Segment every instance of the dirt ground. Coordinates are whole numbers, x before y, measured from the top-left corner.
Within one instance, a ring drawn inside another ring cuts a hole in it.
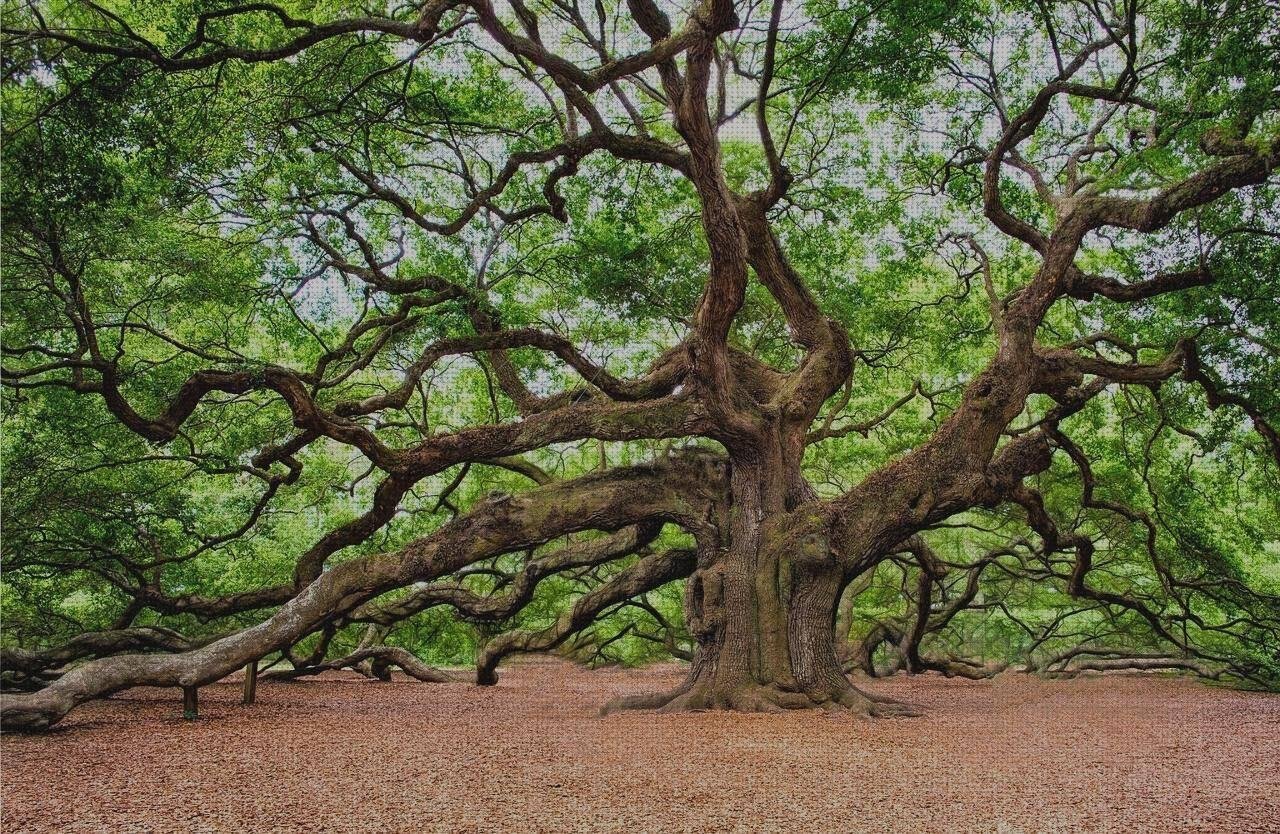
[[[1144,676],[1050,682],[1016,674],[978,683],[929,676],[872,682],[868,689],[917,704],[925,718],[869,720],[800,713],[780,715],[623,713],[599,719],[596,708],[614,694],[652,690],[678,681],[675,667],[589,672],[555,661],[533,660],[505,669],[499,686],[483,690],[466,684],[376,683],[341,674],[307,682],[261,684],[256,705],[240,706],[238,685],[224,682],[201,690],[201,719],[183,722],[178,691],[137,690],[79,708],[51,735],[0,738],[3,831],[503,831],[536,832],[799,831],[831,832],[1280,831],[1280,697],[1212,688],[1190,681]]]

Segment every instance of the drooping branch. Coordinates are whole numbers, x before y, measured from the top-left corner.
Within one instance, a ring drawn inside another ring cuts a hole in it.
[[[1137,615],[1157,639],[1176,647],[1182,655],[1207,661],[1219,669],[1215,677],[1224,670],[1246,680],[1255,679],[1255,670],[1212,651],[1196,646],[1185,637],[1185,629],[1180,635],[1178,625],[1193,623],[1206,630],[1215,630],[1193,615],[1167,615],[1157,605],[1142,599],[1136,594],[1112,591],[1091,583],[1089,578],[1095,567],[1094,562],[1097,546],[1091,538],[1076,530],[1064,534],[1045,506],[1043,498],[1037,491],[1024,486],[1014,492],[1013,499],[1027,511],[1028,523],[1043,538],[1042,557],[1048,567],[1050,554],[1062,551],[1074,554],[1068,574],[1060,574],[1050,569],[1050,575],[1063,582],[1069,596],[1099,603],[1110,610],[1128,612]],[[1111,508],[1110,504],[1097,503],[1098,508]]]
[[[701,532],[716,515],[724,494],[723,470],[718,462],[695,456],[644,467],[613,471],[549,485],[521,495],[480,503],[467,514],[397,551],[358,558],[333,566],[263,622],[191,652],[167,655],[123,655],[86,662],[36,694],[0,696],[0,721],[6,729],[41,730],[58,721],[78,704],[134,685],[194,687],[217,680],[250,661],[286,648],[327,622],[388,591],[419,581],[430,581],[485,558],[537,545],[563,535],[587,529],[615,529],[661,517]]]
[[[538,585],[546,577],[577,568],[604,564],[632,553],[652,542],[662,528],[659,524],[634,525],[589,541],[564,544],[548,553],[527,561],[518,573],[501,584],[502,593],[484,596],[468,589],[459,582],[440,583],[416,589],[403,599],[390,603],[361,606],[345,618],[353,622],[368,622],[386,625],[396,623],[434,606],[448,605],[470,620],[495,621],[512,617],[531,600]]]
[[[421,682],[436,683],[456,682],[456,677],[423,663],[417,656],[405,649],[397,646],[378,645],[358,648],[354,651],[341,657],[291,669],[270,671],[261,677],[267,680],[294,680],[300,678],[348,668],[362,669],[367,666],[368,675],[379,680],[390,681],[390,667],[398,668],[411,677]]]
[[[1056,677],[1071,677],[1087,671],[1110,672],[1180,670],[1192,672],[1201,677],[1213,680],[1220,679],[1224,670],[1219,666],[1186,657],[1137,653],[1120,649],[1083,645],[1059,653],[1041,663],[1036,671]]]
[[[1191,381],[1196,383],[1204,390],[1210,409],[1215,410],[1225,405],[1235,406],[1245,413],[1251,420],[1256,431],[1265,441],[1275,461],[1280,465],[1280,432],[1256,404],[1246,398],[1228,391],[1203,365],[1193,342],[1188,348],[1184,362],[1184,375]]]
[[[579,598],[552,626],[537,632],[512,631],[503,633],[487,642],[479,652],[476,663],[476,682],[482,685],[491,685],[497,682],[496,667],[503,658],[513,653],[545,651],[554,648],[576,632],[591,624],[602,611],[611,606],[691,574],[696,564],[696,552],[692,550],[669,550],[645,556],[603,584]]]
[[[174,630],[160,626],[137,626],[128,628],[84,633],[58,646],[37,650],[8,647],[0,648],[0,666],[6,674],[16,673],[26,678],[49,678],[58,676],[60,668],[88,658],[98,658],[130,652],[154,651],[171,652],[191,651],[217,638],[191,639]]]

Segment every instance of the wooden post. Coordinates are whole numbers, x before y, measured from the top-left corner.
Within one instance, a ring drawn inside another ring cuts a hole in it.
[[[256,695],[256,682],[258,671],[258,660],[253,660],[246,666],[242,701],[246,706],[254,703]]]
[[[187,720],[194,720],[198,718],[198,688],[193,686],[183,687],[183,718]]]

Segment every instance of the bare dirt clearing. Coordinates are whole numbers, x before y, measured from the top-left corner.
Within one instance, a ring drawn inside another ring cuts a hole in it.
[[[611,696],[675,684],[681,673],[673,667],[588,672],[556,661],[535,660],[505,669],[498,687],[483,689],[465,684],[376,683],[341,674],[307,682],[262,684],[255,706],[240,706],[238,683],[223,683],[201,690],[201,720],[185,723],[178,691],[138,690],[81,707],[50,735],[3,737],[3,831],[25,831],[955,831],[1280,831],[1280,697],[1206,687],[1195,682],[1147,676],[1048,682],[1016,674],[978,683],[929,676],[872,682],[868,689],[922,706],[923,718],[869,720],[802,712],[783,715],[621,713],[598,719],[595,710]]]

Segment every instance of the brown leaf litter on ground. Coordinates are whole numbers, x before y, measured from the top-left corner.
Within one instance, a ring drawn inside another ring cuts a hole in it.
[[[242,707],[237,681],[203,688],[199,721],[183,721],[178,690],[135,690],[79,708],[51,734],[0,738],[3,832],[207,831],[674,832],[774,831],[864,832],[1280,831],[1280,696],[1241,692],[1152,675],[1049,681],[1017,674],[977,683],[924,675],[863,683],[873,692],[912,702],[926,712],[921,718],[868,720],[813,712],[777,715],[621,713],[599,718],[597,708],[614,695],[669,687],[681,677],[675,666],[587,671],[559,661],[529,660],[504,669],[498,687],[369,681],[336,672],[312,681],[260,684],[257,704]]]

